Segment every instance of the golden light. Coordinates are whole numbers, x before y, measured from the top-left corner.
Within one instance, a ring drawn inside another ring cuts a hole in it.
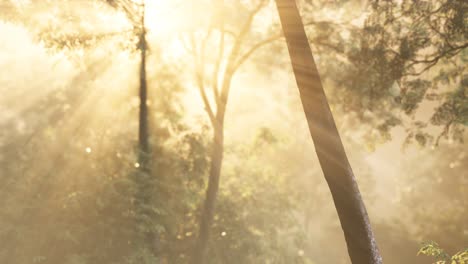
[[[181,57],[186,51],[185,47],[183,46],[178,38],[179,33],[189,30],[194,26],[194,21],[198,21],[193,16],[193,10],[187,10],[187,3],[184,4],[179,1],[158,0],[154,1],[147,1],[145,7],[145,26],[148,32],[148,37],[149,41],[164,42],[165,54],[174,57]]]
[[[169,34],[178,28],[183,21],[181,21],[182,17],[178,17],[178,13],[173,1],[161,0],[163,1],[148,1],[146,4],[145,14],[145,18],[146,26],[149,30],[158,34]]]

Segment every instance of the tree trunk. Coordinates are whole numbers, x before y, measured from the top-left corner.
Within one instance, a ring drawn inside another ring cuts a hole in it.
[[[147,102],[148,98],[148,90],[146,71],[147,47],[145,23],[145,7],[143,3],[142,10],[139,41],[140,57],[140,68],[139,97],[140,101],[139,110],[138,152],[138,164],[139,164],[136,182],[137,186],[136,200],[137,206],[136,210],[141,217],[151,217],[152,213],[150,211],[152,191],[152,187],[150,162],[151,152],[149,136],[149,125],[148,106]],[[149,232],[143,234],[143,246],[145,246],[154,253],[156,252],[155,237],[153,233]],[[147,225],[149,224],[140,219],[137,224],[142,225]]]
[[[223,144],[224,140],[223,129],[223,122],[218,119],[218,123],[213,125],[214,129],[213,142],[213,147],[211,155],[211,161],[207,191],[202,213],[200,217],[200,228],[197,242],[192,260],[192,264],[203,264],[207,249],[209,237],[215,209],[215,203],[219,187],[219,183],[222,164],[223,156]]]
[[[145,30],[144,25],[144,12],[141,24],[142,30],[140,37],[140,53],[141,57],[140,72],[140,84],[139,95],[140,99],[139,114],[139,142],[140,152],[147,153],[149,152],[149,144],[148,121],[147,93],[146,65],[146,55],[147,47]]]
[[[304,110],[320,164],[332,195],[345,237],[350,257],[353,264],[371,264],[382,263],[370,224],[366,210],[337,129],[321,83],[300,15],[295,0],[276,0],[278,10],[283,30],[287,43],[292,65]]]

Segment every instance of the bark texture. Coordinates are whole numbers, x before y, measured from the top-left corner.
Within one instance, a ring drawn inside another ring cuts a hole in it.
[[[345,237],[349,255],[353,264],[379,264],[383,261],[378,250],[367,213],[354,175],[351,168],[335,123],[327,100],[304,28],[297,5],[295,0],[276,0],[278,10],[284,34],[286,39],[292,65],[304,110],[320,164],[332,195]]]

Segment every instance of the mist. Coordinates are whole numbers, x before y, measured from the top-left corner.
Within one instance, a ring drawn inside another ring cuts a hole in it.
[[[188,263],[196,240],[211,160],[213,129],[202,98],[197,89],[197,73],[202,64],[207,77],[215,70],[220,39],[216,32],[204,35],[204,28],[214,20],[189,23],[204,11],[209,18],[217,9],[201,0],[200,10],[183,9],[190,4],[157,2],[147,5],[146,17],[173,11],[165,20],[147,19],[147,40],[146,78],[148,89],[148,117],[151,151],[148,164],[143,164],[139,147],[139,116],[140,49],[137,28],[123,11],[103,1],[4,1],[0,2],[0,139],[0,263]],[[424,242],[434,241],[451,256],[468,247],[468,163],[466,122],[449,128],[433,123],[421,127],[445,101],[432,101],[425,97],[416,103],[414,112],[407,113],[385,87],[381,97],[367,99],[376,104],[368,109],[358,81],[369,76],[352,77],[357,66],[344,53],[358,49],[357,35],[373,12],[367,1],[302,1],[303,20],[332,20],[334,24],[344,24],[350,30],[325,25],[306,28],[337,126],[366,207],[384,263],[434,263],[435,259],[418,253]],[[283,37],[260,49],[239,66],[232,79],[224,123],[224,149],[220,183],[205,263],[351,263],[337,213],[314,148]],[[280,28],[274,3],[268,3],[245,41],[249,45]],[[441,85],[440,95],[464,88],[461,103],[466,102],[466,51],[465,47],[455,58],[446,58],[458,66],[453,82]],[[241,11],[224,16],[226,31],[236,30],[237,21],[245,21],[242,11],[251,8],[245,1],[226,1],[225,5]],[[137,179],[143,165],[151,171],[143,200],[152,206],[139,218],[138,200],[141,189]],[[422,75],[428,80],[450,66],[441,63]],[[193,53],[206,42],[205,62],[195,61]],[[401,120],[382,129],[385,120],[391,116]],[[227,33],[224,41],[226,50],[236,43]],[[150,232],[156,242],[144,245]],[[228,59],[221,59],[220,70],[226,68]],[[209,96],[212,82],[204,81]],[[332,49],[335,44],[343,54]]]

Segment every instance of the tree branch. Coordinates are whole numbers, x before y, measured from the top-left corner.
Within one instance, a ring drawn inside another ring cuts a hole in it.
[[[219,99],[219,82],[220,66],[223,58],[224,52],[224,40],[225,42],[224,35],[225,35],[224,30],[224,26],[223,24],[220,33],[220,46],[218,56],[215,63],[215,67],[213,71],[212,81],[213,83],[213,87],[212,87],[215,99],[217,102]]]
[[[237,70],[252,54],[264,46],[269,44],[283,37],[282,34],[277,34],[279,35],[275,35],[257,43],[254,45],[236,61],[232,67],[233,71]]]
[[[206,88],[204,82],[204,47],[206,40],[209,36],[210,33],[207,33],[206,37],[202,42],[200,46],[200,50],[197,49],[196,41],[193,34],[190,34],[190,38],[192,46],[192,54],[194,58],[195,68],[194,70],[195,72],[197,83],[197,87],[202,98],[204,105],[210,120],[214,125],[215,121],[215,117],[213,109],[208,99],[206,92]]]
[[[108,4],[117,9],[122,9],[125,14],[130,21],[132,22],[133,26],[139,25],[140,19],[139,20],[140,14],[136,13],[135,12],[139,11],[135,9],[139,8],[137,7],[141,8],[145,5],[137,3],[136,3],[130,0],[105,0]]]
[[[449,55],[454,56],[456,55],[468,46],[468,43],[466,43],[460,46],[456,46],[450,49],[448,49],[436,56],[431,59],[419,60],[412,60],[412,63],[411,63],[406,67],[407,69],[417,64],[427,64],[425,63],[429,64],[420,71],[415,73],[406,74],[412,76],[416,76],[420,75],[425,72],[438,63],[440,59],[444,58],[447,54],[451,54]]]
[[[261,0],[258,4],[250,13],[239,34],[236,39],[230,54],[227,61],[227,65],[223,76],[223,80],[220,98],[220,103],[224,105],[226,104],[228,98],[230,86],[229,83],[231,80],[232,75],[235,70],[234,66],[235,66],[238,57],[240,52],[240,49],[246,36],[250,29],[252,24],[255,17],[260,11],[263,7],[267,1],[265,0]]]
[[[203,75],[197,69],[196,71],[196,75],[198,84],[197,86],[201,96],[206,110],[211,121],[214,126],[215,123],[215,116],[212,108],[207,96],[205,88],[203,81]]]

